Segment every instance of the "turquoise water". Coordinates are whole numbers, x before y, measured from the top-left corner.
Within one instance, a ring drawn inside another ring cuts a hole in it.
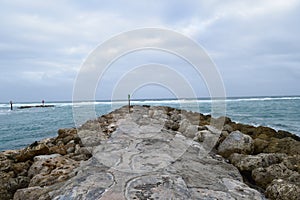
[[[58,128],[66,128],[75,127],[72,109],[73,104],[70,102],[48,102],[56,107],[51,108],[41,108],[17,109],[17,107],[25,105],[38,105],[39,103],[32,102],[30,103],[19,103],[14,105],[15,109],[11,112],[8,104],[0,104],[0,151],[10,149],[19,149],[41,139],[56,136]],[[277,130],[285,130],[291,132],[300,136],[300,97],[248,97],[246,98],[229,98],[225,101],[226,105],[226,113],[233,121],[255,125],[269,126]],[[132,101],[132,104],[143,105],[141,104],[156,105],[162,105],[185,109],[200,112],[207,114],[211,113],[211,101],[207,99],[201,99],[199,100],[187,100],[183,101],[171,100],[154,100]],[[127,101],[110,104],[110,102],[98,102],[94,103],[97,116],[105,114],[117,108],[127,104]],[[85,102],[81,104],[76,104],[77,107],[85,107],[92,103]]]

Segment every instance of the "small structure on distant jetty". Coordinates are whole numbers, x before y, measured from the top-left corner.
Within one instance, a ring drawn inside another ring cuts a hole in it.
[[[10,109],[13,110],[13,103],[14,102],[10,101]]]

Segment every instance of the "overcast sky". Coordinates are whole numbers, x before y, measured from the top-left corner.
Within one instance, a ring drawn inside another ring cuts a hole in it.
[[[90,0],[86,1],[74,0],[0,0],[0,102],[14,101],[67,100],[72,100],[73,85],[82,64],[92,50],[113,36],[129,30],[147,27],[165,28],[186,35],[200,44],[211,58],[217,67],[223,80],[227,96],[239,96],[300,95],[300,3],[296,0],[264,0],[226,1],[220,0],[202,1],[198,0],[176,1],[172,0],[158,1],[102,1]],[[176,65],[180,65],[180,60],[155,52],[137,52],[120,61],[124,65],[133,66],[156,62],[157,63],[170,65],[178,60]],[[155,85],[152,89],[148,86],[140,89],[135,97],[166,97],[172,93]],[[97,92],[96,98],[109,98],[110,86],[103,85]],[[196,92],[199,97],[207,96],[207,92]],[[113,84],[114,79],[105,84]]]

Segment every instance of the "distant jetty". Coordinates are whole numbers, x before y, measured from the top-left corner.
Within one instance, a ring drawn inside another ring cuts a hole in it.
[[[36,105],[32,106],[25,106],[17,107],[20,109],[36,108],[52,107],[56,107],[53,105]]]

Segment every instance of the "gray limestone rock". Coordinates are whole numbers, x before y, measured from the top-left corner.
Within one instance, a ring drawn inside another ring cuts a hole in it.
[[[253,140],[250,136],[246,135],[239,131],[233,131],[235,132],[231,132],[225,140],[219,145],[218,149],[218,153],[226,158],[230,156],[231,154],[236,153],[246,154],[250,154],[252,153],[254,149],[254,145]]]
[[[51,200],[51,199],[48,193],[50,188],[47,188],[47,189],[37,186],[36,187],[32,187],[23,189],[16,190],[18,191],[14,194],[14,200],[25,200],[23,199],[30,200]]]

